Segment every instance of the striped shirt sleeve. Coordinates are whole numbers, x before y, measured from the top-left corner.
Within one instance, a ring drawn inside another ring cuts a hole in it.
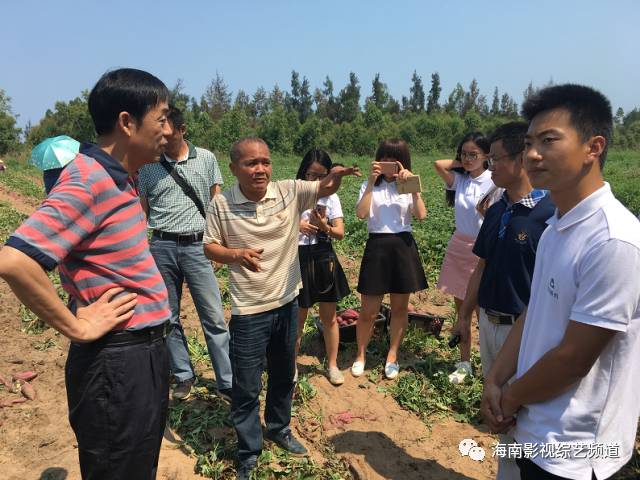
[[[14,233],[7,242],[8,245],[19,250],[33,258],[45,268],[50,270],[63,261],[75,247],[93,233],[96,227],[96,218],[92,209],[94,205],[94,198],[89,185],[80,176],[67,171],[73,168],[67,168],[63,172],[59,182],[35,213],[30,216]]]
[[[216,203],[216,199],[222,195],[218,195],[211,199],[206,211],[206,223],[203,238],[203,244],[206,245],[212,243],[214,243],[225,246],[222,236],[222,229],[220,219],[220,217]]]
[[[312,209],[315,205],[317,200],[319,188],[319,181],[315,181],[295,180],[295,187],[298,204],[298,214],[301,215],[305,210]]]

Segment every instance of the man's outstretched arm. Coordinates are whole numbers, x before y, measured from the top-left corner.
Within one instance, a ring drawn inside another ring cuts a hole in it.
[[[342,177],[349,175],[361,176],[361,174],[358,167],[334,167],[329,174],[319,182],[318,198],[323,198],[337,192],[341,184]]]

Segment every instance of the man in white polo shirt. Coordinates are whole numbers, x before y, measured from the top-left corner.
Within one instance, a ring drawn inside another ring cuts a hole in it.
[[[640,225],[629,211],[614,197],[608,184],[603,181],[602,170],[612,132],[611,104],[602,94],[590,88],[576,85],[560,85],[543,89],[523,105],[524,116],[530,123],[525,142],[525,168],[534,187],[548,189],[557,208],[539,242],[528,309],[515,324],[486,379],[481,411],[492,431],[503,432],[515,424],[514,437],[519,444],[533,444],[529,458],[517,458],[522,479],[602,479],[610,477],[626,463],[632,455],[640,407],[640,383],[635,366],[640,356],[640,284],[635,280],[640,267]],[[503,386],[515,372],[517,379],[503,390]]]
[[[248,479],[262,448],[262,432],[259,413],[259,398],[264,357],[267,358],[268,385],[265,409],[266,437],[294,455],[306,455],[306,449],[292,434],[289,428],[295,369],[295,347],[297,332],[297,295],[302,286],[298,255],[298,241],[299,219],[302,212],[315,207],[317,199],[336,193],[343,175],[358,173],[356,168],[337,167],[321,181],[285,180],[271,183],[272,165],[268,145],[261,138],[249,137],[240,140],[232,146],[230,169],[238,181],[233,187],[212,199],[207,212],[207,223],[203,239],[206,257],[229,266],[229,283],[232,306],[230,352],[233,376],[231,416],[238,438],[238,479]]]

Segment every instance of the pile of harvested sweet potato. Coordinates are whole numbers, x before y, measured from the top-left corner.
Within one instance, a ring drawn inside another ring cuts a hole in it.
[[[37,377],[37,372],[26,371],[12,374],[10,382],[4,375],[0,374],[0,383],[5,385],[10,393],[21,394],[21,397],[11,397],[0,399],[0,408],[7,407],[30,400],[34,400],[36,397],[36,393],[34,387],[29,383]]]
[[[338,323],[339,327],[343,327],[352,325],[356,323],[359,318],[359,313],[352,309],[346,309],[337,315],[336,319]]]

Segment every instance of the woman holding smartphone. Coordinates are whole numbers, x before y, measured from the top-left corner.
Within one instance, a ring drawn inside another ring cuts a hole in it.
[[[442,266],[437,288],[446,293],[453,295],[457,313],[464,300],[469,279],[479,260],[473,253],[472,249],[484,218],[476,207],[479,201],[495,186],[491,178],[491,172],[484,167],[490,145],[488,140],[481,132],[473,132],[466,135],[457,146],[456,160],[443,159],[435,161],[434,166],[437,173],[444,181],[448,193],[452,191],[455,214],[455,231],[448,244]],[[472,374],[470,359],[471,355],[471,340],[469,336],[467,341],[460,344],[461,361],[456,364],[456,370],[449,378],[456,383],[464,379],[464,376]]]
[[[372,335],[374,322],[385,294],[390,294],[391,313],[390,346],[385,365],[385,376],[389,379],[396,378],[399,372],[398,351],[407,328],[409,298],[411,293],[427,288],[427,281],[412,233],[411,221],[414,217],[422,221],[426,216],[426,208],[420,193],[399,194],[396,182],[404,182],[412,175],[410,154],[406,141],[399,139],[391,139],[382,142],[377,150],[368,180],[362,184],[356,210],[358,218],[367,220],[369,234],[362,260],[357,290],[362,296],[362,309],[357,325],[357,355],[351,369],[352,375],[358,377],[364,373],[366,349]]]
[[[296,346],[296,356],[299,351],[301,338],[308,311],[314,304],[319,303],[319,315],[322,322],[328,367],[327,373],[329,381],[334,385],[341,385],[345,380],[337,365],[337,357],[339,338],[339,329],[336,319],[336,306],[338,301],[350,293],[348,282],[332,246],[332,239],[342,239],[344,235],[344,225],[341,204],[336,193],[319,199],[315,208],[302,213],[300,220],[299,249],[299,257],[303,286],[299,293],[298,334]],[[332,167],[332,162],[327,152],[319,149],[311,149],[304,157],[300,165],[296,178],[311,181],[320,180],[328,175]]]

